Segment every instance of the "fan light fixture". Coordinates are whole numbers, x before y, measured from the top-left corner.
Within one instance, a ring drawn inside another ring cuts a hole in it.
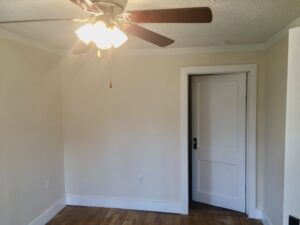
[[[112,47],[118,48],[119,47],[123,45],[128,39],[128,38],[124,32],[120,30],[117,26],[112,25],[114,26],[108,27],[103,21],[99,21],[94,24],[89,23],[84,25],[77,30],[75,32],[81,41],[82,41],[87,45],[88,45],[92,42],[100,49],[108,49]]]

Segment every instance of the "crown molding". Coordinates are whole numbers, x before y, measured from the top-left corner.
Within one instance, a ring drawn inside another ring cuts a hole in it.
[[[59,49],[36,40],[35,40],[28,38],[16,33],[3,28],[0,28],[0,38],[6,39],[9,40],[14,41],[21,44],[35,48],[46,51],[47,52],[58,55],[65,55],[65,51],[63,51]]]
[[[247,45],[239,45],[217,46],[198,47],[178,48],[173,48],[151,49],[136,49],[134,50],[130,49],[126,49],[119,52],[118,54],[123,55],[165,55],[188,54],[209,53],[214,53],[231,52],[252,51],[261,51],[265,49],[264,45],[262,44],[251,44]]]
[[[295,27],[300,26],[300,17],[292,21],[292,22],[263,43],[239,45],[216,46],[198,47],[176,48],[147,49],[121,49],[116,53],[119,55],[163,55],[186,54],[212,53],[233,52],[259,51],[263,51],[282,38],[288,34],[289,30]],[[28,38],[14,32],[7,30],[3,28],[0,28],[0,38],[4,38],[6,39],[15,41],[22,44],[36,48],[58,55],[70,55],[72,50],[62,50],[46,44],[39,41]]]
[[[264,45],[265,49],[269,47],[287,35],[288,35],[290,29],[294,28],[298,26],[300,26],[300,17],[294,20],[289,24],[285,27],[270,38],[264,43]]]

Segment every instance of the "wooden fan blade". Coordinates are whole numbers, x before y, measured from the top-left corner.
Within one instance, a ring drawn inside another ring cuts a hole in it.
[[[90,44],[91,45],[86,45],[86,44],[80,41],[75,47],[72,53],[73,54],[77,55],[79,54],[83,54],[87,53],[95,47],[94,45]]]
[[[89,12],[96,13],[102,13],[101,9],[100,9],[94,4],[89,0],[69,0],[84,10]]]
[[[37,22],[44,22],[59,21],[72,21],[75,19],[71,18],[58,18],[54,19],[38,19],[26,20],[22,20],[6,21],[0,21],[0,24],[5,24],[18,23],[22,23]]]
[[[169,9],[147,10],[128,11],[129,15],[129,19],[133,22],[138,23],[210,23],[212,20],[212,12],[210,8],[206,7],[198,7],[194,8],[183,8]]]
[[[134,24],[128,24],[124,26],[123,29],[125,32],[144,40],[159,46],[162,47],[164,47],[174,43],[174,40],[144,28]]]

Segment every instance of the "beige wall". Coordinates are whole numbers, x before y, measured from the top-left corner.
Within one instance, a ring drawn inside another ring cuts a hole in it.
[[[174,201],[178,201],[180,197],[180,161],[180,68],[186,66],[241,64],[258,64],[258,118],[257,122],[258,176],[258,206],[263,207],[263,150],[264,146],[263,115],[263,91],[265,67],[265,52],[260,52],[222,53],[179,55],[153,55],[119,56],[113,59],[110,72],[106,60],[100,61],[95,56],[67,57],[62,64],[63,78],[62,82],[63,98],[63,114],[66,188],[67,194],[99,196],[125,197],[129,198]],[[113,84],[113,90],[107,87],[108,73],[112,74]],[[138,184],[138,176],[144,176],[144,184]]]
[[[299,176],[300,166],[299,162],[300,156],[300,121],[299,117],[300,113],[300,75],[299,77],[300,66],[299,62],[300,56],[300,27],[290,30],[289,37],[288,78],[287,85],[287,100],[286,123],[286,144],[285,165],[284,198],[284,225],[288,225],[288,216],[291,215],[300,218],[300,196],[299,192],[300,188],[300,181]]]
[[[267,62],[266,67],[267,71],[265,75],[264,87],[265,99],[265,118],[264,122],[265,126],[265,141],[264,164],[264,212],[273,225],[281,225],[283,221],[283,201],[284,179],[284,165],[285,143],[285,123],[286,101],[287,70],[288,52],[288,38],[286,37],[271,46],[266,50],[266,56]]]
[[[285,38],[264,51],[252,52],[173,55],[130,55],[114,56],[109,68],[107,59],[98,60],[95,55],[75,57],[66,56],[61,62],[59,57],[41,51],[4,40],[0,40],[0,139],[0,225],[27,224],[64,195],[63,159],[65,163],[65,181],[67,194],[91,196],[157,200],[166,201],[179,201],[180,175],[180,68],[187,66],[245,64],[258,64],[258,98],[257,127],[258,207],[263,209],[274,225],[281,224],[282,214],[285,106],[287,50],[288,40]],[[60,116],[60,100],[59,73],[62,74],[62,94],[63,120]],[[113,89],[109,89],[107,82],[110,76],[113,81]],[[139,179],[142,175],[145,181],[139,184]],[[62,136],[64,140],[64,158],[62,147]],[[61,131],[61,123],[64,128],[63,137]]]
[[[24,46],[4,39],[0,39],[0,160],[0,225],[27,225],[54,203],[64,196],[63,159],[62,139],[61,130],[61,116],[59,74],[57,69],[58,57],[33,48]]]

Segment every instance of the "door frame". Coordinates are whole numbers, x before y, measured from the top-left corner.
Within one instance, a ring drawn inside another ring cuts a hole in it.
[[[247,73],[247,93],[246,126],[246,213],[251,218],[260,218],[259,211],[256,207],[256,132],[256,117],[257,87],[257,64],[247,64],[245,65],[226,65],[210,66],[188,67],[181,67],[180,86],[180,108],[181,112],[180,119],[180,144],[180,157],[181,169],[180,173],[181,181],[181,185],[180,189],[181,195],[181,205],[183,214],[188,214],[189,208],[189,170],[188,159],[189,147],[188,132],[189,122],[188,113],[189,91],[188,78],[192,75],[210,75],[240,73]]]

